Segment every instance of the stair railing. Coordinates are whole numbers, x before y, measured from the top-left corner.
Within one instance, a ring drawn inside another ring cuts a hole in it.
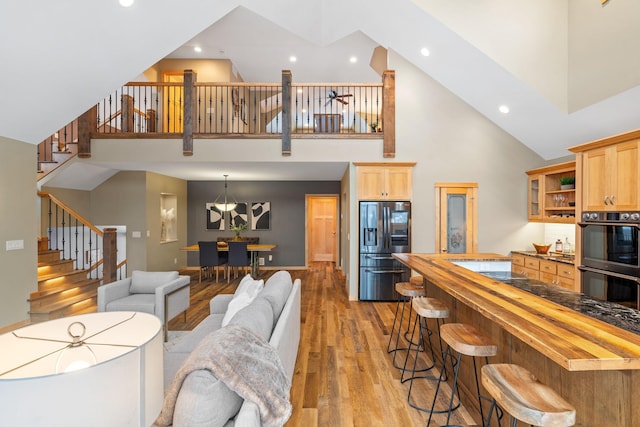
[[[43,205],[46,210],[46,224],[43,220],[43,230],[47,234],[50,250],[60,250],[61,258],[67,260],[71,259],[74,263],[74,269],[87,271],[87,278],[102,279],[105,284],[114,280],[118,269],[116,265],[116,257],[117,249],[114,238],[105,238],[105,233],[115,233],[115,229],[107,229],[103,232],[80,214],[51,194],[44,192],[39,192]],[[104,259],[113,261],[105,263]]]

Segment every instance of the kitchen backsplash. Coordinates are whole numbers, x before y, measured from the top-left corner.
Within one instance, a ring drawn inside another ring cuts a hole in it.
[[[551,250],[553,251],[555,247],[554,244],[559,238],[564,244],[566,238],[568,238],[571,245],[573,251],[575,247],[575,235],[576,229],[575,225],[571,224],[560,224],[546,223],[544,229],[544,243],[552,244]]]

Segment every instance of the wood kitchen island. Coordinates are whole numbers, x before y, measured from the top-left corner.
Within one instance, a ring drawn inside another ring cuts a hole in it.
[[[490,263],[494,261],[510,261],[509,257],[493,254],[394,254],[395,258],[424,277],[428,296],[438,298],[448,305],[451,313],[448,322],[470,323],[492,338],[498,346],[498,355],[489,359],[490,363],[506,362],[522,365],[536,375],[541,381],[557,391],[576,408],[578,426],[640,426],[640,342],[638,312],[615,304],[596,301],[578,293],[565,290],[523,277],[500,281],[455,264],[459,261],[477,261]],[[471,358],[463,358],[460,376],[463,403],[479,423],[478,403],[475,399],[475,383]],[[433,323],[432,330],[438,330]]]

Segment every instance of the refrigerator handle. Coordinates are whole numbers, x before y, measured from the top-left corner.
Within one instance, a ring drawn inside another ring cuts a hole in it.
[[[387,249],[390,247],[389,242],[389,234],[390,230],[389,225],[389,216],[388,207],[384,206],[383,207],[383,234],[384,248]]]

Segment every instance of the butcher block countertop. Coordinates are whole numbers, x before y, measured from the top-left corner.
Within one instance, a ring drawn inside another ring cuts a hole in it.
[[[394,254],[395,258],[423,276],[431,283],[488,319],[567,370],[574,371],[633,370],[640,369],[640,335],[621,328],[552,301],[542,292],[539,296],[510,284],[496,280],[454,264],[449,261],[510,261],[509,257],[493,254]],[[578,306],[583,305],[584,294],[563,290],[559,298],[567,300],[574,299]],[[599,309],[605,311],[619,306],[604,304]],[[542,282],[536,282],[537,286],[546,287]]]

